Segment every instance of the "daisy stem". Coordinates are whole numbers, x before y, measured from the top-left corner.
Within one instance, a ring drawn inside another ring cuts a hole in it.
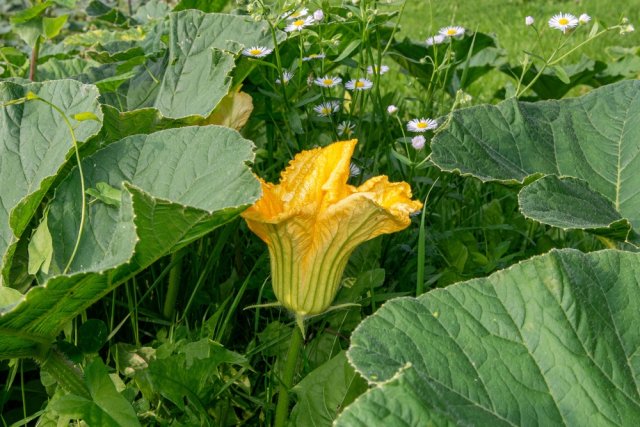
[[[268,21],[271,34],[274,46],[274,52],[276,60],[278,74],[280,79],[285,109],[287,113],[291,110],[291,106],[287,94],[286,87],[286,83],[280,55],[279,50],[279,46],[274,26],[269,19]],[[293,132],[290,126],[289,121],[286,117],[283,121],[289,135],[293,135],[293,139],[297,141],[296,136]]]
[[[598,33],[580,43],[552,62],[551,61],[549,65],[554,65],[565,58],[572,53],[588,43],[592,41],[611,30],[613,28],[606,28]]]
[[[68,261],[62,273],[63,274],[67,274],[74,260],[78,250],[83,233],[86,215],[85,180],[79,150],[78,142],[72,125],[67,116],[61,108],[51,102],[36,96],[34,99],[42,102],[48,105],[61,115],[62,118],[69,131],[74,149],[78,170],[80,183],[81,201],[80,223],[75,243]]]
[[[293,385],[293,379],[295,374],[298,358],[303,342],[303,337],[300,328],[296,326],[293,329],[289,347],[286,357],[284,370],[279,387],[277,404],[273,427],[285,427],[288,418],[290,397],[289,392]]]
[[[577,45],[558,58],[554,59],[555,55],[567,44],[575,32],[573,32],[563,40],[561,44],[553,51],[549,57],[543,64],[541,68],[538,72],[525,88],[520,91],[516,91],[515,97],[518,98],[534,85],[535,83],[540,77],[547,67],[553,66],[557,64],[562,60],[586,44],[602,35],[610,30],[612,28],[607,28]]]

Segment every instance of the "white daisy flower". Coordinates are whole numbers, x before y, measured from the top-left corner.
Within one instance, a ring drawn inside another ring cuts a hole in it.
[[[317,78],[312,82],[321,87],[329,88],[333,87],[341,83],[342,81],[340,77],[334,76],[336,77],[326,75],[323,77],[319,77]]]
[[[294,20],[305,16],[308,15],[308,10],[307,8],[303,8],[298,10],[291,13],[286,13],[281,16],[281,18],[285,18],[287,19]]]
[[[306,27],[312,24],[313,24],[314,20],[313,17],[309,16],[305,18],[301,18],[291,21],[284,29],[284,31],[287,32],[301,31]]]
[[[293,72],[287,70],[283,70],[283,76],[284,84],[286,84],[290,81],[294,74]],[[274,81],[278,84],[282,84],[282,82],[280,78],[279,78]]]
[[[376,66],[368,66],[367,69],[367,74],[371,75],[375,73],[382,75],[389,71],[389,67],[385,65],[381,65],[380,67]]]
[[[413,119],[407,123],[407,129],[408,131],[421,133],[430,130],[437,128],[437,123],[435,120],[427,118],[421,118],[419,119]]]
[[[398,107],[392,104],[387,107],[387,112],[389,115],[393,115],[397,113],[398,109]]]
[[[416,136],[411,139],[411,143],[412,147],[416,150],[421,150],[424,148],[426,141],[425,137],[421,135],[417,135],[419,136]]]
[[[359,176],[361,173],[361,168],[356,165],[355,163],[351,163],[350,166],[350,176],[353,177]]]
[[[274,50],[269,48],[261,46],[253,46],[245,49],[242,51],[242,55],[256,58],[262,58],[270,54],[270,53]]]
[[[439,34],[445,37],[456,37],[464,35],[465,31],[464,27],[458,26],[450,26],[439,29]]]
[[[362,91],[370,89],[373,85],[373,82],[365,78],[361,78],[357,79],[354,79],[350,80],[345,84],[345,88],[349,90],[358,90]]]
[[[590,23],[591,18],[588,14],[584,13],[580,15],[578,19],[579,23],[583,25],[588,23],[589,21]]]
[[[530,26],[534,24],[534,18],[531,16],[527,16],[525,19],[525,24],[528,26]]]
[[[552,28],[560,30],[566,33],[567,30],[574,28],[578,25],[579,21],[574,15],[568,14],[558,13],[560,14],[555,15],[548,21],[548,25]]]
[[[323,53],[319,53],[317,54],[313,53],[305,57],[303,57],[303,61],[309,61],[317,59],[323,59],[327,56]]]
[[[345,136],[350,137],[354,132],[355,128],[355,124],[353,124],[349,121],[344,121],[337,125],[337,134],[340,136]]]
[[[335,112],[339,111],[340,105],[339,101],[328,101],[330,102],[325,102],[318,105],[313,108],[316,113],[320,116],[325,117],[329,116]]]
[[[440,44],[444,42],[445,40],[445,36],[441,34],[438,34],[433,36],[426,39],[426,45],[429,46]]]

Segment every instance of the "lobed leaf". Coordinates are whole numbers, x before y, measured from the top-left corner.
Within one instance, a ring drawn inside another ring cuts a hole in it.
[[[476,279],[432,291],[417,298],[398,298],[387,303],[354,331],[348,355],[350,361],[367,380],[376,386],[347,408],[337,421],[336,426],[379,425],[424,425],[429,421],[436,425],[633,425],[640,423],[640,365],[637,360],[640,347],[640,334],[635,326],[640,318],[640,254],[610,250],[586,254],[573,250],[555,250],[481,279]]]
[[[79,173],[76,169],[56,188],[56,196],[49,206],[48,223],[53,242],[53,254],[48,275],[41,273],[40,279],[44,284],[31,289],[18,304],[0,314],[0,358],[31,356],[38,345],[49,345],[67,322],[128,278],[163,256],[180,248],[234,218],[259,197],[259,184],[246,164],[253,159],[253,144],[231,129],[215,126],[172,129],[148,135],[136,135],[112,144],[83,160],[86,188],[97,188],[100,183],[121,190],[120,207],[98,200],[89,205],[79,249],[68,272],[64,272],[77,238],[81,206]]]
[[[448,128],[434,138],[432,161],[445,171],[459,171],[463,174],[475,176],[483,181],[500,181],[506,183],[527,183],[543,175],[555,175],[560,177],[552,188],[558,189],[562,181],[566,188],[568,178],[576,178],[582,181],[581,190],[576,192],[558,191],[541,193],[544,189],[542,182],[536,188],[537,200],[544,199],[549,207],[562,213],[566,220],[576,216],[578,206],[600,206],[611,205],[615,214],[608,211],[611,220],[625,219],[636,228],[640,227],[640,157],[640,81],[625,81],[597,89],[579,98],[531,103],[510,99],[495,106],[485,105],[456,111],[451,115]],[[580,221],[563,224],[567,228],[591,228],[590,221],[598,228],[602,226],[601,213],[592,208],[584,210],[583,215],[594,215],[586,224]],[[530,209],[532,203],[522,203],[521,208],[527,216],[547,224],[558,225],[551,216]],[[533,189],[521,195],[521,203],[533,196]],[[578,196],[583,196],[579,205],[574,202]]]
[[[69,117],[78,141],[85,141],[100,131],[101,124],[96,121],[77,121],[71,117],[76,114],[90,112],[101,121],[102,115],[98,101],[99,94],[95,86],[85,85],[73,80],[61,80],[41,83],[33,83],[22,85],[9,82],[0,82],[0,102],[6,105],[0,109],[0,163],[0,182],[9,184],[3,186],[0,195],[0,251],[2,278],[0,282],[8,280],[8,273],[18,240],[23,234],[41,202],[59,172],[73,154],[73,146],[71,134],[61,115],[44,102],[33,100],[13,105],[8,104],[32,93],[45,100],[53,102]]]

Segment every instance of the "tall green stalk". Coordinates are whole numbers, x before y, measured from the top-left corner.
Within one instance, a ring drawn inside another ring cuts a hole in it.
[[[180,290],[180,284],[182,272],[182,259],[185,253],[186,248],[184,248],[171,255],[171,263],[173,266],[170,271],[169,275],[167,293],[163,308],[163,316],[167,319],[172,319],[175,313],[175,307],[179,290]]]
[[[289,411],[289,404],[290,400],[289,391],[293,385],[293,380],[295,373],[299,354],[302,347],[303,339],[302,333],[299,327],[294,327],[292,333],[289,350],[286,357],[284,371],[281,380],[278,393],[278,399],[274,421],[274,427],[284,427],[288,418]]]

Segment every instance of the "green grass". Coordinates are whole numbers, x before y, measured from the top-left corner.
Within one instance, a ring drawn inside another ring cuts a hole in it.
[[[508,62],[514,65],[521,64],[525,51],[534,52],[547,58],[564,36],[559,31],[549,28],[547,22],[555,14],[560,12],[578,15],[585,12],[592,17],[592,23],[598,21],[601,28],[618,24],[626,16],[634,26],[640,29],[640,0],[632,0],[616,3],[616,7],[611,7],[611,3],[598,0],[553,1],[549,0],[480,0],[472,2],[464,0],[438,1],[431,0],[415,1],[408,0],[399,22],[398,39],[408,38],[417,42],[424,42],[426,38],[437,33],[440,28],[450,25],[459,25],[471,30],[494,35],[500,48],[504,48]],[[565,59],[561,64],[565,65],[577,62],[582,55],[605,62],[614,60],[609,53],[609,47],[640,47],[640,31],[622,36],[615,30],[587,44]],[[497,90],[514,83],[513,79],[495,69],[481,78],[470,87],[468,91],[474,98],[473,103],[496,103],[494,95]],[[398,92],[409,98],[422,89],[413,78],[400,77],[395,82]],[[539,46],[535,31],[525,25],[524,20],[527,15],[533,16],[541,37]],[[570,92],[567,96],[574,96],[584,93],[583,87]],[[402,2],[392,2],[385,10],[397,9]],[[582,35],[576,34],[577,40],[584,40],[586,33]],[[573,41],[570,46],[575,45],[579,41]]]
[[[510,62],[521,60],[523,50],[529,50],[536,44],[535,32],[524,24],[525,17],[529,15],[535,18],[535,24],[542,33],[542,46],[544,52],[554,48],[559,32],[548,27],[547,22],[553,15],[560,12],[571,13],[577,16],[582,13],[588,13],[593,19],[609,26],[616,25],[622,17],[627,17],[637,28],[640,23],[640,0],[617,1],[614,8],[611,2],[599,0],[558,1],[542,0],[483,0],[473,1],[461,0],[441,1],[426,0],[422,1],[408,1],[400,22],[401,26],[399,36],[417,40],[423,40],[436,33],[442,27],[449,25],[460,25],[469,29],[496,35],[500,44],[507,51]],[[630,47],[640,45],[640,32],[620,36],[617,32],[613,32],[586,46],[581,52],[595,59],[607,60],[607,46],[621,46]]]

